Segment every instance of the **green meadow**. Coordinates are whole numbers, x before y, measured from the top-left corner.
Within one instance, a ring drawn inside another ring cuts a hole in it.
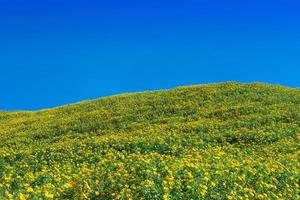
[[[231,82],[217,84],[197,85],[177,88],[170,90],[124,94],[38,111],[0,112],[0,199],[35,199],[134,199],[165,200],[198,199],[300,199],[300,90],[281,86],[259,83],[244,84]]]

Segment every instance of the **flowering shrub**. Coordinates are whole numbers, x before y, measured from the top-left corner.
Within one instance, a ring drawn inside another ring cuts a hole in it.
[[[177,88],[173,90],[120,95],[36,112],[0,112],[0,199],[152,199],[299,199],[300,165],[300,91],[279,86],[260,84],[243,84],[229,83],[203,85]]]

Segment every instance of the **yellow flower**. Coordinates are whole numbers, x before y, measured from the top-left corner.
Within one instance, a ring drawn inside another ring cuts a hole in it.
[[[232,196],[228,195],[227,198],[228,200],[232,200],[234,198]]]
[[[7,198],[8,199],[10,200],[13,199],[13,195],[7,191],[6,190],[5,195]]]
[[[208,187],[206,185],[200,184],[199,183],[200,190],[200,194],[203,196],[204,196],[208,193],[207,192]]]
[[[24,194],[20,193],[19,196],[19,200],[26,200],[26,196]]]
[[[248,189],[248,190],[251,196],[254,197],[255,193],[255,190],[251,188]]]
[[[34,191],[32,187],[28,187],[26,190],[29,194],[30,193]]]
[[[209,179],[206,175],[204,178],[205,181],[208,181]]]
[[[67,189],[71,188],[72,186],[72,184],[70,183],[66,183],[66,185],[65,183],[63,187]]]
[[[90,191],[92,190],[89,185],[87,181],[84,181],[85,184],[89,192]]]
[[[51,199],[55,198],[53,197],[55,196],[47,191],[45,191],[45,197]]]
[[[163,200],[169,200],[169,197],[167,193],[166,192],[163,196]]]
[[[264,195],[260,194],[258,194],[257,197],[259,199],[264,199]]]
[[[154,184],[153,180],[147,180],[144,182],[144,186],[149,188],[153,186]]]

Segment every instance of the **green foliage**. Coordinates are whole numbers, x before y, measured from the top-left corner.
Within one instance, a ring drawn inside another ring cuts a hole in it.
[[[181,87],[172,90],[126,94],[35,112],[0,112],[0,199],[152,199],[299,199],[300,165],[300,90],[258,83],[246,84],[228,83]]]

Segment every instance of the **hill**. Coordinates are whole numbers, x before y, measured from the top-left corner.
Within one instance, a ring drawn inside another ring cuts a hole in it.
[[[229,82],[228,83],[199,85],[175,88],[171,90],[125,94],[34,112],[0,112],[0,199],[154,199],[299,199],[300,165],[300,90],[273,85],[259,83],[245,84]]]

